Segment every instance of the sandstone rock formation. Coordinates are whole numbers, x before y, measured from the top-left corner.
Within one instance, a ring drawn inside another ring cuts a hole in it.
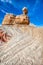
[[[9,25],[13,24],[15,17],[14,15],[10,14],[6,14],[2,23],[2,25]]]
[[[0,41],[3,42],[8,42],[8,40],[9,40],[11,36],[9,35],[1,29],[0,30]]]
[[[41,28],[40,26],[40,28],[28,25],[20,25],[16,24],[13,26],[1,26],[0,29],[1,27],[10,34],[13,34],[12,38],[6,43],[8,44],[4,44],[0,42],[0,65],[43,65],[43,27]]]
[[[23,12],[23,14],[27,15],[28,14],[28,10],[25,6],[22,10]]]
[[[29,24],[30,23],[29,19],[27,15],[28,11],[27,13],[28,10],[25,8],[23,8],[23,14],[21,15],[17,15],[17,16],[10,14],[5,15],[4,19],[2,23],[2,25],[6,25],[4,24],[8,25],[7,24],[9,25],[16,24],[14,23],[19,24]]]
[[[30,21],[27,15],[28,11],[27,8],[24,7],[22,10],[23,10],[23,14],[21,15],[16,16],[15,21],[17,24],[29,24],[30,22]]]
[[[30,22],[27,16],[25,15],[20,15],[16,16],[14,23],[15,22],[17,24],[29,24]]]

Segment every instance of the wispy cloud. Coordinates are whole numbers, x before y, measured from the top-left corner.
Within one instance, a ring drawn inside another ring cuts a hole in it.
[[[3,2],[7,2],[12,3],[12,0],[0,0]]]
[[[2,10],[1,9],[2,12],[8,14],[6,11]]]

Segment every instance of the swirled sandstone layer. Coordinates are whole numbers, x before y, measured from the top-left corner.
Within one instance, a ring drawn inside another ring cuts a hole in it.
[[[8,33],[12,35],[11,39],[6,43],[1,43],[0,41],[0,65],[43,65],[43,28],[38,28],[33,26],[25,25],[16,25],[12,26],[1,26],[0,28],[4,30]]]

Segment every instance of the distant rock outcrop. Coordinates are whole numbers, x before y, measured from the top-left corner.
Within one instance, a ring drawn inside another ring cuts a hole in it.
[[[23,14],[15,16],[15,15],[10,14],[6,14],[2,23],[4,26],[5,24],[8,25],[6,24],[11,25],[16,23],[17,24],[29,24],[30,23],[29,19],[27,15],[28,11],[27,8],[23,8]]]

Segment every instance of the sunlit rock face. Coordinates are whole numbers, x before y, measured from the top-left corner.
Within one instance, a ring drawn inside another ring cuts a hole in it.
[[[11,14],[7,14],[7,16],[6,14],[3,20],[2,25],[8,25],[21,24],[29,24],[30,22],[27,16],[25,15],[18,15],[16,16]]]
[[[3,20],[2,25],[8,25],[21,24],[30,24],[30,21],[27,15],[21,14],[23,15],[18,15],[16,16],[11,14],[7,14],[7,16],[6,14]]]
[[[20,15],[16,16],[16,17],[14,22],[17,24],[29,24],[30,22],[29,18],[25,15]]]
[[[15,20],[15,16],[12,14],[6,14],[3,20],[2,25],[8,25],[13,24],[14,20]]]
[[[23,12],[23,14],[17,15],[16,16],[12,14],[6,14],[2,23],[2,25],[6,25],[4,24],[8,25],[6,24],[10,25],[11,23],[11,25],[16,23],[17,24],[29,24],[30,22],[28,16],[27,17],[28,10],[25,6],[22,10]]]
[[[12,35],[11,39],[7,42],[3,43],[0,42],[0,64],[3,65],[43,65],[43,28],[39,28],[32,25],[24,25],[16,24],[13,26],[9,25],[11,26],[7,25],[5,27],[5,25],[0,27],[2,29],[8,33],[9,33],[9,36],[11,34]]]

